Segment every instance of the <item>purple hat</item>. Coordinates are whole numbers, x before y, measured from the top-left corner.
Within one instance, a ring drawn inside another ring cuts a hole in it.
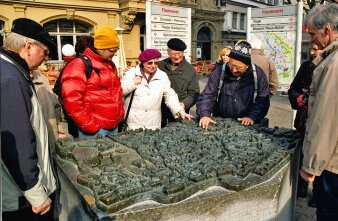
[[[152,59],[156,58],[160,58],[162,56],[160,52],[158,50],[154,49],[147,49],[145,50],[139,55],[138,59],[141,63],[146,62]]]

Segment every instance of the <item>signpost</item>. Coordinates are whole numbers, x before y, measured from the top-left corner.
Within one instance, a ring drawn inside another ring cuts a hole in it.
[[[280,6],[268,8],[253,8],[255,9],[248,8],[247,13],[248,17],[247,24],[247,36],[248,40],[254,36],[260,39],[263,43],[262,47],[264,56],[265,56],[272,60],[276,67],[280,86],[279,91],[287,91],[300,65],[302,29],[302,2],[300,2],[296,5],[286,6]]]
[[[187,50],[185,50],[185,56],[188,61],[191,57],[191,44],[190,46],[191,38],[191,8],[184,8],[167,5],[157,4],[161,1],[152,1],[146,1],[146,48],[154,48],[160,51],[163,57],[167,55],[167,43],[169,39],[174,38],[179,38],[187,44]]]

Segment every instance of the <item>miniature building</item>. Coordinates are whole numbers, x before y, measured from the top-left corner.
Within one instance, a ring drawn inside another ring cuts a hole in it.
[[[82,203],[86,202],[87,205],[82,206],[98,219],[131,220],[263,220],[292,220],[294,203],[293,186],[297,176],[297,158],[294,152],[298,139],[296,132],[290,129],[278,128],[267,128],[259,125],[249,126],[243,126],[231,119],[216,119],[217,124],[205,131],[192,121],[171,124],[167,127],[160,130],[153,131],[147,130],[132,131],[106,138],[100,137],[93,139],[60,140],[57,144],[57,162],[61,170],[61,185],[66,185]],[[68,219],[72,216],[70,206],[77,207],[71,203],[63,202],[63,209],[67,209]],[[79,216],[78,210],[74,216]]]

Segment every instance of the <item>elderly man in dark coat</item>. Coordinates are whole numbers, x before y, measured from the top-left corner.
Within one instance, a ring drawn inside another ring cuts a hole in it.
[[[189,113],[190,108],[195,104],[198,97],[200,91],[195,69],[190,63],[186,61],[184,55],[184,51],[187,47],[185,43],[180,39],[176,38],[172,38],[167,42],[169,58],[162,60],[159,64],[158,68],[163,71],[167,74],[171,83],[171,87],[175,90],[179,98],[180,103],[187,113]],[[174,122],[175,118],[167,107],[162,102],[162,128],[169,122]]]
[[[227,64],[223,76],[222,71],[222,66],[213,71],[210,76],[207,84],[204,90],[199,97],[197,101],[197,113],[200,118],[199,125],[207,130],[209,123],[217,123],[210,117],[216,115],[225,118],[235,118],[244,125],[251,125],[255,123],[259,123],[266,115],[270,106],[269,93],[269,86],[264,72],[257,66],[251,63],[251,45],[245,41],[241,41],[235,45],[234,49],[229,54],[230,60]]]

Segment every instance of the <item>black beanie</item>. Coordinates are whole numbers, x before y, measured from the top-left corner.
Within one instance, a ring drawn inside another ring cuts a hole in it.
[[[234,47],[231,51],[229,55],[229,57],[237,60],[249,65],[251,64],[251,45],[246,41],[241,41],[237,43],[236,43]]]
[[[30,19],[24,18],[18,18],[13,21],[13,26],[12,24],[11,32],[13,32],[29,38],[33,39],[42,43],[46,45],[50,51],[56,51],[57,48],[55,43],[53,41],[49,34],[45,29],[45,28],[38,23]]]
[[[180,39],[176,38],[174,38],[170,39],[167,43],[168,48],[169,48],[176,51],[184,51],[187,47],[185,43]]]

